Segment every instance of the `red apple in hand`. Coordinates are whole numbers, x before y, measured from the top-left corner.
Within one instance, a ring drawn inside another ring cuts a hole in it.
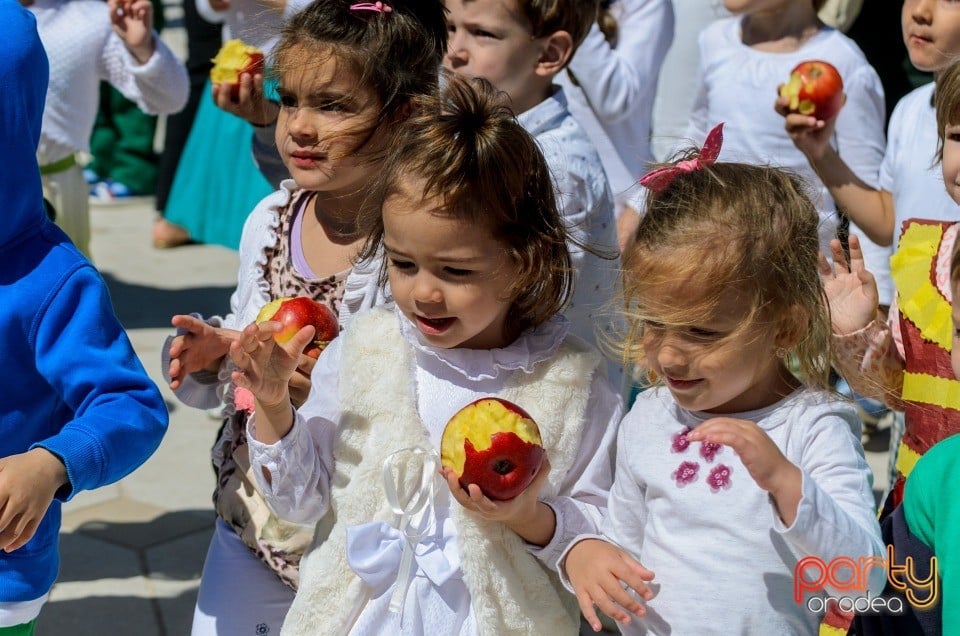
[[[441,464],[452,469],[458,477],[461,487],[466,489],[469,484],[476,484],[489,499],[502,501],[514,498],[526,489],[540,470],[544,457],[544,451],[538,427],[528,413],[518,406],[502,399],[491,397],[478,400],[459,410],[448,422],[441,438]]]
[[[291,339],[299,330],[308,325],[314,326],[315,330],[314,341],[303,351],[307,355],[317,359],[325,346],[340,332],[337,318],[327,306],[306,297],[288,297],[274,300],[266,304],[257,315],[256,322],[274,321],[283,324],[283,329],[274,335],[274,339],[281,344]]]
[[[252,75],[264,72],[264,55],[258,48],[244,44],[240,39],[232,39],[225,42],[212,61],[214,65],[210,72],[211,82],[226,87],[230,90],[231,99],[236,102],[239,98],[239,92],[240,74],[245,73]]]
[[[826,121],[834,117],[839,111],[844,101],[842,78],[836,68],[827,62],[819,60],[809,60],[801,63],[794,68],[788,82],[780,86],[779,95],[788,98],[790,111]]]

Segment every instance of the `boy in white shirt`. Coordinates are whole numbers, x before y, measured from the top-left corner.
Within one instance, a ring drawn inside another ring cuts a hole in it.
[[[182,64],[159,38],[153,28],[153,7],[148,0],[20,0],[36,17],[38,31],[49,60],[50,78],[42,122],[38,159],[43,180],[44,195],[55,207],[57,224],[65,231],[79,250],[89,257],[89,219],[88,186],[82,173],[81,156],[89,151],[89,141],[97,111],[100,80],[107,81],[149,114],[175,113],[185,105],[189,90],[188,76]]]
[[[597,344],[596,325],[606,323],[618,288],[619,257],[612,192],[600,158],[588,135],[568,110],[564,90],[553,83],[555,76],[565,68],[596,19],[597,2],[580,0],[446,0],[449,40],[444,65],[458,74],[486,79],[509,96],[513,110],[522,126],[536,139],[553,175],[563,218],[573,238],[570,248],[576,277],[572,299],[564,313],[570,319],[572,332],[592,343]],[[607,376],[615,387],[619,385],[622,375],[619,365],[610,363]]]

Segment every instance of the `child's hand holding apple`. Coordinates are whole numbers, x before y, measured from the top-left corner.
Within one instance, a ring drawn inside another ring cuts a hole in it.
[[[835,67],[821,60],[810,60],[797,65],[791,73],[789,80],[779,86],[774,109],[785,118],[785,128],[793,143],[813,161],[823,158],[833,133],[837,116],[845,101],[842,78]]]
[[[453,495],[460,504],[488,520],[502,522],[527,541],[539,545],[546,545],[553,536],[556,521],[552,509],[537,499],[549,470],[538,427],[526,411],[509,401],[494,397],[478,399],[459,410],[447,423],[441,441],[441,472],[447,481]]]

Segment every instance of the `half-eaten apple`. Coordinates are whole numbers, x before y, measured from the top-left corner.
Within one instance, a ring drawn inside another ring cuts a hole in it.
[[[252,75],[263,72],[265,60],[262,51],[255,47],[245,44],[241,39],[232,39],[225,42],[212,61],[213,66],[210,72],[210,79],[213,84],[219,84],[229,90],[231,99],[236,102],[239,98],[240,78],[241,74],[246,73]]]
[[[280,322],[283,328],[273,336],[280,345],[290,340],[299,330],[308,325],[315,327],[315,337],[303,353],[316,359],[326,346],[340,332],[337,318],[329,307],[304,296],[280,298],[272,301],[263,306],[256,319],[257,323],[271,321]]]
[[[780,96],[789,98],[789,111],[825,121],[832,119],[840,110],[844,102],[843,81],[837,69],[829,63],[821,60],[810,60],[798,64],[791,72],[789,81],[781,86],[779,92]]]
[[[477,400],[458,411],[447,423],[441,439],[441,464],[453,470],[464,489],[475,483],[488,498],[502,501],[514,498],[526,489],[538,474],[544,460],[544,451],[539,429],[528,413],[517,405],[499,398],[490,397]]]

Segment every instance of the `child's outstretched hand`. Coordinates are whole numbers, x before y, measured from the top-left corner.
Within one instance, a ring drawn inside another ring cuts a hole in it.
[[[241,73],[239,77],[239,87],[237,99],[233,100],[231,87],[218,83],[212,84],[212,93],[214,101],[218,107],[257,126],[269,126],[277,120],[279,109],[278,105],[266,99],[264,92],[264,75],[260,73],[253,74],[247,73]]]
[[[829,121],[819,120],[814,117],[792,112],[789,109],[789,97],[780,96],[778,86],[777,98],[774,104],[774,110],[785,118],[785,129],[795,146],[811,160],[815,161],[823,158],[834,132],[836,123],[836,116]]]
[[[575,544],[567,554],[563,566],[574,589],[582,614],[596,633],[603,627],[597,615],[597,609],[618,622],[627,625],[631,620],[630,613],[642,617],[646,611],[644,605],[622,587],[624,583],[647,602],[654,596],[647,584],[654,579],[654,573],[644,567],[625,551],[610,543],[599,539],[586,539]]]
[[[850,259],[848,263],[839,239],[831,239],[831,246],[833,265],[828,264],[822,252],[819,257],[819,272],[829,304],[830,313],[834,334],[843,335],[852,333],[869,325],[877,316],[879,298],[876,283],[872,274],[866,269],[858,237],[852,234],[849,238]]]
[[[802,474],[799,468],[787,459],[766,432],[753,421],[724,417],[717,417],[708,420],[697,427],[687,435],[688,440],[720,444],[732,448],[759,487],[770,493],[776,502],[782,520],[788,526],[793,523],[801,496]]]
[[[107,0],[111,22],[114,31],[125,43],[127,48],[140,64],[146,63],[154,53],[156,46],[153,31],[153,7],[150,0]]]
[[[214,372],[218,370],[222,359],[228,354],[231,342],[240,339],[240,332],[230,329],[216,328],[193,316],[185,315],[175,315],[171,321],[172,325],[187,332],[174,338],[169,349],[170,361],[169,373],[171,378],[170,389],[177,390],[189,374],[202,370]]]
[[[243,331],[239,339],[231,343],[229,355],[238,368],[232,375],[232,379],[236,385],[250,390],[261,405],[269,407],[278,405],[289,399],[289,382],[299,365],[302,351],[314,339],[314,326],[308,325],[299,330],[290,340],[281,345],[276,343],[273,336],[282,329],[282,324],[272,321],[248,325]]]
[[[8,553],[19,549],[31,539],[59,488],[67,483],[66,467],[58,458],[44,448],[35,448],[25,453],[0,458],[0,548]]]

